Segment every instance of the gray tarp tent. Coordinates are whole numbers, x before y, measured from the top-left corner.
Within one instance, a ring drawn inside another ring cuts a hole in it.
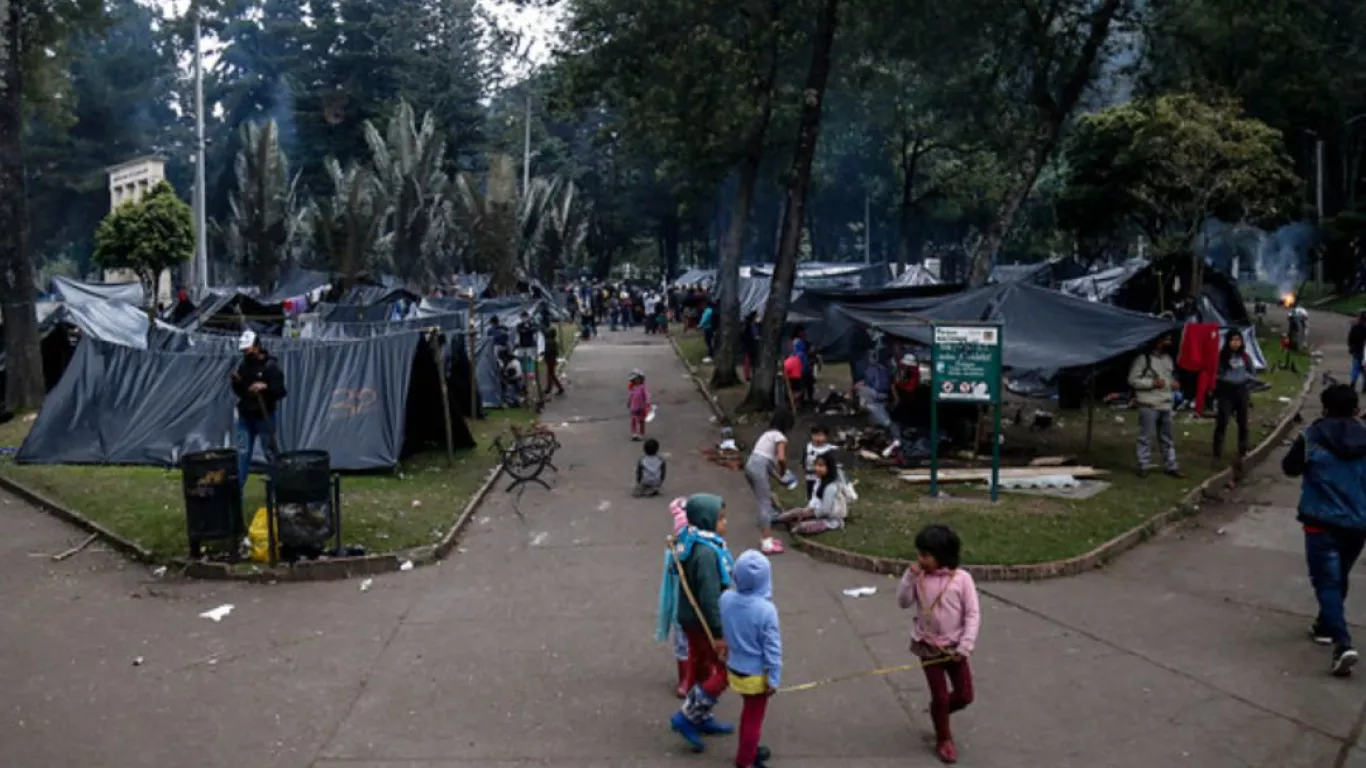
[[[80,304],[92,301],[103,302],[112,300],[121,301],[137,307],[145,306],[145,292],[141,282],[111,283],[87,283],[60,276],[53,276],[50,285],[51,293],[60,301],[70,304]]]
[[[235,399],[228,381],[240,358],[235,349],[184,353],[137,349],[95,340],[83,340],[57,387],[52,391],[16,458],[19,463],[174,465],[184,453],[233,445]],[[410,332],[339,344],[280,345],[272,348],[285,374],[288,393],[278,412],[280,445],[284,450],[317,449],[329,451],[334,469],[363,470],[393,467],[398,462],[414,429],[439,420],[440,400],[436,400],[435,413],[426,401],[440,385],[415,380],[414,371],[436,371],[434,363],[418,349],[422,334]],[[453,414],[457,448],[474,444],[465,424]]]
[[[1161,334],[1180,329],[1176,322],[1080,299],[1025,282],[1009,282],[982,287],[937,299],[911,301],[915,308],[905,311],[840,305],[837,311],[865,328],[874,328],[889,335],[928,346],[932,339],[929,321],[1000,322],[1004,323],[1003,365],[1011,369],[1048,371],[1095,365],[1142,348]]]

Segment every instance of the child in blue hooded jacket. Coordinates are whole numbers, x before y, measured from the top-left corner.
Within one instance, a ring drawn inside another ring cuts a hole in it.
[[[1315,642],[1333,646],[1330,668],[1332,675],[1346,677],[1359,659],[1348,628],[1344,607],[1350,571],[1366,545],[1366,505],[1362,492],[1366,485],[1366,426],[1358,419],[1359,398],[1350,386],[1338,384],[1325,389],[1321,394],[1322,416],[1298,437],[1283,459],[1282,468],[1289,477],[1303,477],[1297,517],[1303,528],[1307,563],[1320,611],[1309,631]]]
[[[772,579],[770,562],[762,553],[749,549],[736,560],[733,575],[734,589],[724,592],[720,598],[721,621],[729,650],[727,662],[730,688],[741,694],[743,701],[735,766],[739,768],[762,768],[769,757],[769,750],[759,745],[768,699],[780,686],[782,666],[782,644],[778,613],[772,599]]]

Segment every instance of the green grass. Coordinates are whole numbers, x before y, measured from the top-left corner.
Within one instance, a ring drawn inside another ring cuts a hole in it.
[[[1366,308],[1366,294],[1352,294],[1343,296],[1336,296],[1331,300],[1314,308],[1354,316]]]
[[[1156,473],[1142,480],[1133,472],[1137,412],[1096,407],[1092,451],[1085,453],[1086,411],[1066,411],[1056,414],[1062,425],[1045,431],[1029,431],[1028,417],[1022,426],[1004,425],[1006,451],[1020,464],[1039,456],[1071,456],[1079,463],[1111,472],[1100,478],[1113,486],[1088,500],[1070,500],[1036,495],[1003,493],[998,504],[989,503],[984,485],[947,484],[940,487],[951,498],[929,499],[927,485],[907,484],[887,470],[866,465],[852,470],[860,495],[845,529],[818,536],[820,542],[866,554],[907,559],[915,557],[913,539],[918,530],[931,522],[949,523],[964,538],[964,562],[979,564],[1019,564],[1052,561],[1083,554],[1152,517],[1177,505],[1185,494],[1222,468],[1211,459],[1213,418],[1195,419],[1184,413],[1177,416],[1175,432],[1182,469],[1189,477],[1178,480]],[[1304,374],[1266,372],[1262,377],[1272,389],[1254,395],[1250,420],[1251,446],[1265,438],[1284,415],[1287,406],[1278,399],[1295,397],[1304,385]],[[810,416],[795,428],[789,455],[803,450]],[[802,487],[795,492],[782,491],[784,506],[802,506]],[[1225,455],[1235,451],[1236,428],[1230,425]],[[754,423],[741,428],[742,436],[752,441],[759,428]],[[1300,371],[1309,371],[1309,357],[1297,354],[1295,361]],[[1009,417],[1020,406],[1014,403],[1004,410]],[[1026,400],[1025,414],[1033,409]]]
[[[343,539],[346,545],[362,545],[370,553],[401,550],[437,542],[489,475],[499,458],[487,448],[493,439],[514,424],[525,425],[534,421],[531,413],[523,409],[490,410],[486,419],[469,422],[477,447],[456,454],[454,465],[449,465],[443,450],[409,456],[394,472],[347,475],[342,476]],[[17,465],[12,454],[0,457],[0,473],[78,512],[141,545],[163,560],[188,554],[180,471],[146,467]],[[19,447],[33,423],[32,417],[21,416],[0,427],[0,446]],[[264,484],[254,476],[249,483],[244,506],[245,523],[264,502]],[[577,340],[570,328],[561,333],[562,355],[567,358]]]

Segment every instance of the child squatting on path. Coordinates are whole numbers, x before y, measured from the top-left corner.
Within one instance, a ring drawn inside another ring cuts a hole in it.
[[[667,466],[664,458],[658,455],[660,446],[658,441],[652,438],[645,441],[644,446],[644,454],[638,461],[635,474],[635,486],[632,494],[637,497],[653,497],[659,494],[666,476]]]
[[[1316,643],[1333,646],[1330,669],[1334,676],[1347,677],[1360,657],[1353,647],[1344,608],[1350,573],[1366,542],[1366,498],[1362,497],[1366,482],[1366,427],[1358,418],[1360,400],[1351,386],[1338,384],[1325,389],[1321,394],[1322,416],[1297,438],[1281,464],[1287,476],[1302,478],[1297,518],[1303,527],[1308,568],[1320,611],[1309,632]]]
[[[724,592],[720,598],[721,618],[729,649],[727,660],[729,686],[743,697],[737,749],[734,765],[738,768],[763,768],[770,755],[769,749],[759,746],[768,699],[780,686],[782,666],[782,644],[778,612],[772,600],[772,576],[770,561],[758,551],[748,549],[736,561],[733,577],[734,589]]]
[[[733,734],[735,726],[715,720],[711,712],[728,684],[727,670],[721,660],[729,650],[723,634],[720,612],[720,594],[731,586],[734,563],[723,537],[726,530],[725,504],[721,497],[711,494],[693,494],[686,502],[687,526],[674,540],[665,556],[660,595],[656,638],[663,642],[675,621],[682,627],[687,639],[691,678],[694,682],[679,711],[670,720],[671,727],[698,753],[706,748],[700,736]]]
[[[631,421],[631,440],[639,441],[645,439],[646,418],[650,409],[650,394],[645,382],[645,375],[641,369],[637,368],[632,370],[629,376],[627,403]]]
[[[959,568],[961,542],[957,534],[947,526],[935,524],[920,530],[915,541],[919,559],[903,574],[898,591],[898,602],[902,609],[915,608],[916,614],[912,624],[910,649],[921,661],[931,695],[930,711],[935,731],[937,756],[945,763],[956,763],[957,753],[950,726],[950,714],[965,708],[973,702],[973,685],[969,659],[974,649],[980,625],[979,601],[974,581],[969,573]]]

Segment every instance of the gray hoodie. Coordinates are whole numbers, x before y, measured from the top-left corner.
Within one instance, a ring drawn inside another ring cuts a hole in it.
[[[1138,353],[1132,362],[1128,377],[1128,383],[1135,391],[1137,401],[1140,407],[1164,411],[1173,410],[1173,400],[1172,393],[1175,386],[1175,373],[1173,360],[1169,354],[1152,351]],[[1158,379],[1162,380],[1164,387],[1160,389],[1155,386]]]

